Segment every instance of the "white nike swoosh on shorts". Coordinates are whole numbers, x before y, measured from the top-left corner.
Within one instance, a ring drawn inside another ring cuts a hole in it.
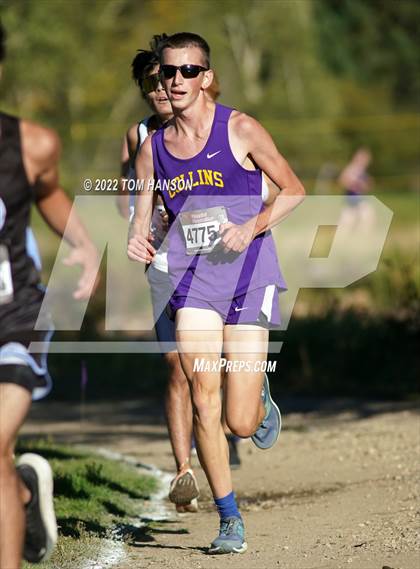
[[[234,311],[235,309],[235,313],[236,312],[248,309],[248,307],[245,307],[241,308],[235,307]]]

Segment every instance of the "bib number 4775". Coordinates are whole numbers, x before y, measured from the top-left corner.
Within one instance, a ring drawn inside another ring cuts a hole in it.
[[[217,233],[217,229],[216,225],[212,224],[211,225],[195,226],[189,227],[186,234],[186,238],[189,243],[193,246],[200,246],[207,245],[216,237]]]

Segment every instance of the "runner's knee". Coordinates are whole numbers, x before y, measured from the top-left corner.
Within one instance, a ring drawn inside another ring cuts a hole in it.
[[[184,390],[188,390],[188,381],[186,376],[183,370],[179,357],[177,353],[169,353],[171,354],[166,354],[165,359],[169,368],[169,377],[168,388],[172,388]]]
[[[251,416],[244,414],[236,414],[233,416],[226,416],[226,421],[227,425],[233,434],[239,437],[244,438],[249,437],[254,434],[258,426],[256,417]]]

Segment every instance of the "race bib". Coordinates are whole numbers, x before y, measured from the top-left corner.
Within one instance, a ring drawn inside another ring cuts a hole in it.
[[[220,241],[221,237],[219,233],[220,225],[228,221],[227,213],[224,206],[218,206],[204,209],[185,212],[180,213],[180,220],[185,240],[187,255],[206,254],[210,253]]]
[[[0,305],[3,304],[10,303],[13,299],[13,283],[12,279],[11,266],[9,258],[8,250],[4,245],[0,245]]]

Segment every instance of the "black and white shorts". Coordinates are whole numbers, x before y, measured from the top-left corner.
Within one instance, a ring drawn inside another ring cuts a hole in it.
[[[48,347],[52,334],[52,330],[46,331],[23,330],[21,331],[15,331],[0,337],[0,383],[11,383],[19,385],[28,390],[32,395],[32,400],[37,400],[43,398],[51,391],[52,383],[47,366],[47,359]],[[37,352],[31,352],[30,347],[31,342],[41,343]]]

